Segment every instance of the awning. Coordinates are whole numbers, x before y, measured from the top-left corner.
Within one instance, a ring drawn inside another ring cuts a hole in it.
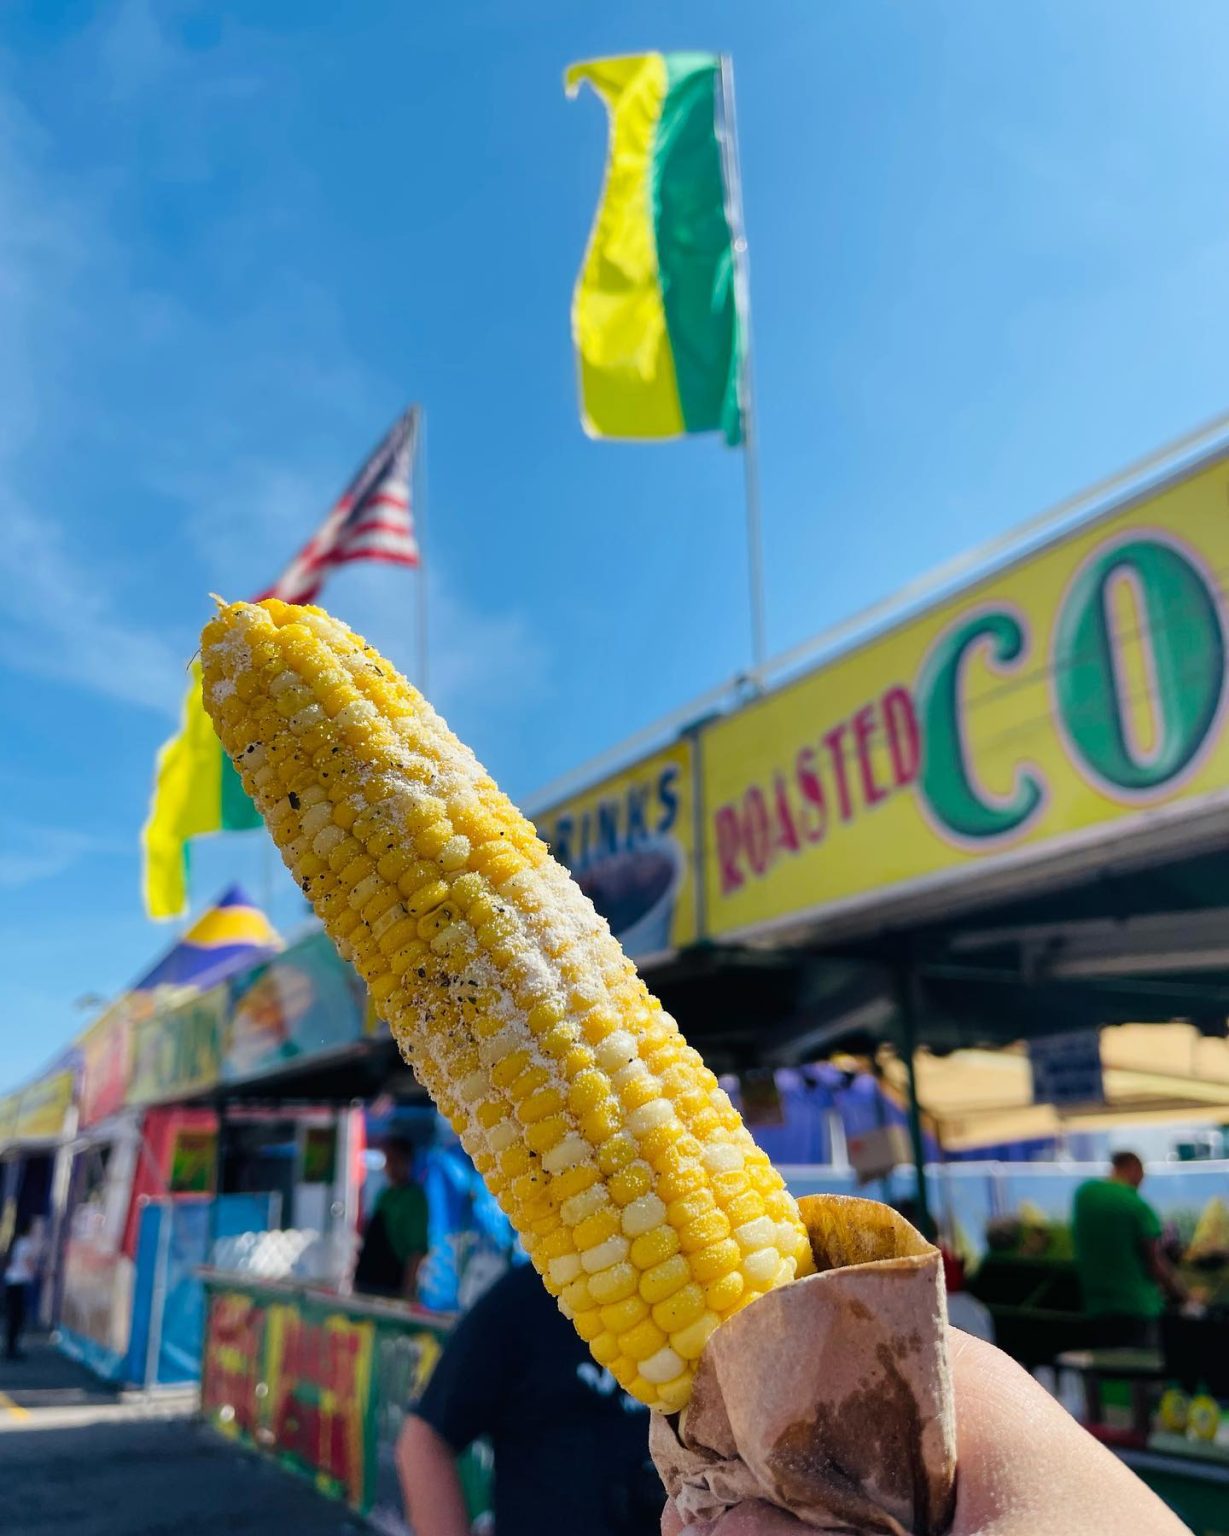
[[[960,1050],[943,1057],[921,1049],[916,1057],[919,1102],[942,1146],[949,1151],[969,1150],[982,1145],[1054,1137],[1066,1131],[1106,1129],[1118,1126],[1173,1122],[1229,1124],[1229,1039],[1207,1037],[1189,1023],[1128,1024],[1102,1029],[1100,1039],[1105,1102],[1063,1107],[1033,1103],[1031,1070],[1025,1046],[1017,1044],[1001,1050]],[[903,1062],[890,1052],[883,1063],[889,1086],[904,1095],[907,1086]]]

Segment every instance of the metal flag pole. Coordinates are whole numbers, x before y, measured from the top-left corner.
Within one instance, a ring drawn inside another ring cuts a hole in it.
[[[722,54],[719,61],[721,97],[721,143],[727,210],[734,260],[733,272],[735,305],[741,350],[738,378],[738,401],[741,415],[748,558],[749,603],[752,645],[752,680],[760,687],[766,659],[765,610],[757,430],[753,385],[749,261],[742,202],[741,176],[738,150],[733,67],[731,56]]]
[[[413,480],[415,493],[412,499],[416,541],[419,555],[418,584],[417,687],[425,696],[428,692],[428,621],[427,572],[425,556],[425,534],[427,510],[427,436],[425,412],[421,406],[416,408],[417,415]]]

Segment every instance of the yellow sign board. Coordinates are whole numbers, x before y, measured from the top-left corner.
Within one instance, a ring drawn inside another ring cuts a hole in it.
[[[22,1090],[13,1134],[16,1141],[54,1139],[64,1134],[74,1095],[74,1073],[69,1069],[45,1077]]]
[[[0,1098],[0,1147],[15,1138],[20,1102],[20,1094],[15,1092]]]
[[[697,938],[694,856],[693,748],[689,739],[685,738],[538,817],[538,829],[557,859],[566,864],[633,958],[643,959],[683,947]]]
[[[714,937],[742,936],[806,917],[827,917],[899,893],[935,891],[1000,865],[1042,859],[1133,830],[1161,810],[1190,810],[1229,798],[1224,575],[1229,569],[1229,467],[1221,460],[1083,528],[713,725],[701,737],[707,932]]]

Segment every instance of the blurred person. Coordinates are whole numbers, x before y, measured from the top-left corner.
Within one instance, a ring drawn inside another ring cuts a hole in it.
[[[1115,1152],[1108,1177],[1081,1183],[1074,1196],[1072,1222],[1076,1262],[1086,1313],[1093,1319],[1095,1342],[1102,1347],[1158,1347],[1158,1320],[1164,1309],[1165,1295],[1182,1304],[1189,1300],[1188,1293],[1162,1250],[1162,1226],[1155,1210],[1137,1193],[1146,1173],[1140,1158],[1131,1151]]]
[[[428,1248],[428,1202],[423,1188],[412,1180],[413,1145],[402,1138],[391,1138],[383,1144],[387,1185],[381,1192],[364,1231],[354,1277],[354,1289],[362,1293],[415,1299],[418,1272]]]
[[[958,1472],[956,1513],[947,1536],[1102,1536],[1110,1530],[1136,1536],[1191,1536],[1154,1493],[1112,1453],[1086,1432],[1027,1372],[994,1346],[953,1331],[949,1337],[956,1415]],[[663,1536],[676,1536],[686,1528],[694,1536],[803,1536],[811,1529],[763,1503],[740,1506],[716,1522],[684,1528],[672,1505],[667,1505],[661,1525]]]
[[[23,1217],[16,1226],[16,1236],[10,1248],[5,1273],[5,1359],[11,1361],[23,1359],[20,1343],[29,1309],[29,1299],[37,1278],[38,1262],[38,1246],[31,1232],[29,1217]]]
[[[665,1493],[647,1452],[648,1410],[621,1391],[612,1375],[597,1364],[530,1264],[519,1263],[502,1276],[459,1323],[402,1430],[396,1456],[408,1520],[416,1536],[466,1536],[470,1530],[456,1460],[477,1438],[488,1437],[494,1450],[494,1522],[497,1536],[655,1536]]]

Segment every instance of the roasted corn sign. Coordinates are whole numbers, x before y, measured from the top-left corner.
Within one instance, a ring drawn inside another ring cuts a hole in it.
[[[1223,580],[1229,568],[1229,468],[1222,460],[1066,537],[951,600],[713,725],[701,735],[706,932],[726,938],[875,903],[889,893],[937,893],[995,864],[1028,863],[1097,844],[1162,811],[1180,816],[1228,797],[1229,739],[1225,729],[1226,633]]]

